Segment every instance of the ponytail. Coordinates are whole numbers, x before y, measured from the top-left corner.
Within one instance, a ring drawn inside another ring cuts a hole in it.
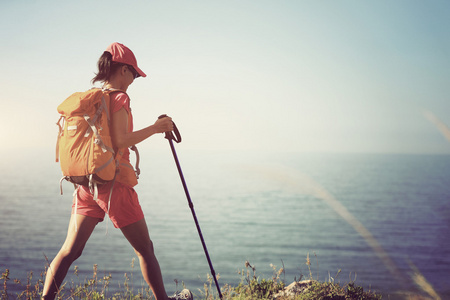
[[[102,82],[106,82],[110,80],[111,75],[115,73],[115,71],[123,65],[124,64],[113,62],[112,59],[112,55],[109,51],[105,51],[101,56],[98,61],[97,66],[98,64],[98,73],[96,73],[94,78],[92,80],[92,84],[94,84],[98,81]]]

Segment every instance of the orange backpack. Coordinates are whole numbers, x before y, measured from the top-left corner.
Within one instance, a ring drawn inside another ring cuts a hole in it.
[[[126,166],[117,179],[131,186],[136,185],[140,169],[136,166],[136,173],[129,163],[122,160],[123,149],[119,149],[116,153],[113,146],[110,133],[110,93],[119,90],[109,90],[93,88],[85,92],[75,92],[56,108],[61,115],[57,124],[59,128],[56,155],[56,162],[59,161],[63,175],[60,185],[64,179],[78,185],[89,186],[94,194],[96,200],[97,192],[97,184],[103,184],[110,181],[114,181],[122,166]],[[134,145],[131,149],[139,155]]]

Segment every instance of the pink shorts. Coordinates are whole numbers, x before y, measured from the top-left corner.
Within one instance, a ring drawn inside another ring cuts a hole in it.
[[[144,215],[139,202],[137,194],[134,189],[117,182],[115,182],[110,203],[109,212],[109,216],[115,228],[121,228],[136,222],[144,218]],[[78,191],[78,196],[74,198],[72,209],[72,214],[75,214],[75,202],[77,197],[78,201],[76,209],[76,214],[83,215],[91,217],[98,218],[100,222],[104,220],[105,213],[108,213],[108,203],[111,185],[109,183],[98,188],[98,197],[97,201],[93,201],[93,196],[90,192],[89,188],[83,186],[79,186]]]

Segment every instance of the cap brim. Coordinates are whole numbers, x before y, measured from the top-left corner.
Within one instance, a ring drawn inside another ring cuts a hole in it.
[[[148,76],[138,67],[136,66],[134,67],[135,69],[138,73],[140,77],[144,77]]]

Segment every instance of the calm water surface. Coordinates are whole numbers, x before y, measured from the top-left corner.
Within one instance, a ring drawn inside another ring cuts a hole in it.
[[[285,268],[284,280],[288,283],[303,276],[309,276],[310,271],[305,264],[307,255],[311,257],[311,274],[322,281],[332,279],[345,284],[351,279],[365,288],[378,291],[395,299],[399,289],[412,290],[410,262],[414,264],[444,299],[450,296],[448,277],[450,273],[450,156],[428,155],[298,154],[276,154],[191,152],[179,150],[178,154],[206,243],[216,272],[220,274],[220,284],[237,284],[242,279],[237,273],[248,259],[261,277],[269,277],[273,274],[270,264]],[[50,153],[37,160],[29,158],[26,163],[17,163],[14,158],[2,161],[0,167],[8,173],[0,182],[0,269],[11,269],[11,278],[25,279],[31,269],[36,279],[47,263],[46,256],[50,260],[56,255],[65,237],[70,212],[73,187],[65,182],[63,196],[59,195],[59,170]],[[142,175],[137,189],[159,260],[167,289],[171,293],[177,289],[174,280],[182,281],[197,294],[210,272],[170,151],[149,151],[142,159]],[[124,274],[132,273],[135,288],[141,287],[143,281],[137,261],[133,269],[131,264],[136,255],[118,230],[108,221],[99,224],[80,259],[75,264],[80,269],[78,278],[71,273],[66,280],[78,282],[92,275],[93,264],[98,264],[99,275],[112,274],[111,291],[124,281]],[[407,283],[404,287],[400,285],[402,278],[396,278],[362,236],[318,194],[311,191],[311,186],[318,187],[334,198],[371,233],[388,255]]]

